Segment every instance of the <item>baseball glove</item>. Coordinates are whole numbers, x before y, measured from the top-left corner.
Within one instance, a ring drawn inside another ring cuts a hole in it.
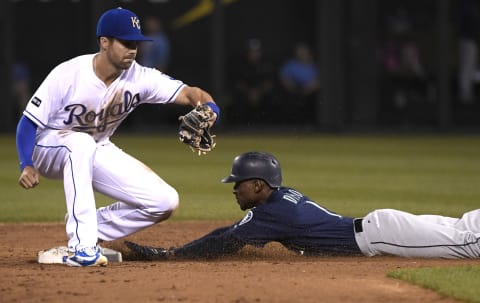
[[[197,105],[196,107],[185,115],[179,117],[180,122],[179,129],[179,137],[180,141],[188,145],[192,150],[200,155],[205,154],[213,149],[216,144],[214,140],[215,135],[212,135],[210,131],[210,126],[215,119],[214,111],[207,105]]]

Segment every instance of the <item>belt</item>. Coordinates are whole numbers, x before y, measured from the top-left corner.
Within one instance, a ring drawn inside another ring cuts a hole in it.
[[[363,232],[363,225],[362,227],[363,218],[356,218],[354,219],[353,220],[354,231],[355,233],[359,233]]]

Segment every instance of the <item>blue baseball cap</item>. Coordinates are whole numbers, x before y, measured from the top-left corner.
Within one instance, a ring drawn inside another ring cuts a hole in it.
[[[144,36],[141,32],[140,20],[136,14],[129,10],[126,9],[120,8],[111,9],[105,12],[99,19],[97,26],[97,37],[113,37],[120,40],[131,41],[153,41],[150,37]]]

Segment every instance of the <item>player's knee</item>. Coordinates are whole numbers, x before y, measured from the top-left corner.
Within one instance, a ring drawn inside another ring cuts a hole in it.
[[[170,216],[177,209],[179,205],[179,196],[177,191],[172,187],[168,186],[161,189],[163,190],[158,191],[156,195],[155,201],[150,213],[154,216],[159,218],[159,221],[164,220]]]
[[[177,191],[172,187],[171,186],[165,199],[168,211],[173,212],[178,208],[179,204],[179,195]]]

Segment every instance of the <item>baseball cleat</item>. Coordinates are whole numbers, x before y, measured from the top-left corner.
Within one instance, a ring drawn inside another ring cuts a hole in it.
[[[70,266],[78,267],[97,266],[105,266],[108,264],[108,260],[101,252],[99,248],[95,247],[86,247],[76,252],[73,256],[63,258],[66,264]]]

